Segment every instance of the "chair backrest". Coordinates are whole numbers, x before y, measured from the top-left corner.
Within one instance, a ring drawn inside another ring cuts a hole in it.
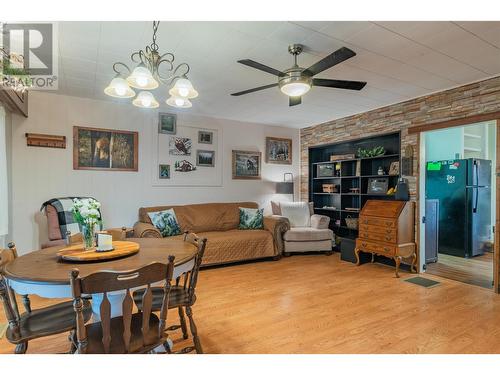
[[[17,251],[14,243],[12,242],[8,244],[8,249],[0,249],[0,299],[2,302],[5,314],[14,335],[19,333],[17,328],[19,323],[20,315],[16,299],[13,290],[8,285],[3,276],[4,269],[7,264],[17,258]]]
[[[156,336],[159,340],[165,332],[169,298],[174,265],[174,256],[168,256],[168,264],[152,263],[138,269],[123,272],[101,271],[91,274],[83,278],[79,277],[79,272],[76,268],[70,272],[70,278],[76,315],[78,353],[86,353],[87,336],[83,314],[83,307],[82,294],[93,294],[104,293],[100,307],[100,313],[102,332],[102,341],[105,354],[109,353],[111,340],[111,305],[107,294],[112,291],[125,290],[125,297],[122,304],[123,324],[123,330],[122,337],[126,354],[129,350],[131,335],[131,325],[133,302],[130,290],[148,285],[142,297],[142,334],[144,347],[151,344],[146,341],[150,328],[149,324],[153,297],[151,284],[164,280],[164,295],[160,312],[160,322]]]
[[[189,303],[194,303],[193,299],[194,299],[196,285],[197,283],[199,270],[201,265],[204,253],[206,246],[207,239],[198,237],[195,233],[185,232],[184,237],[184,241],[192,244],[197,247],[197,252],[194,261],[193,268],[184,274],[183,288],[188,289],[189,300],[190,299]],[[180,281],[180,276],[176,281],[176,285],[179,285]]]

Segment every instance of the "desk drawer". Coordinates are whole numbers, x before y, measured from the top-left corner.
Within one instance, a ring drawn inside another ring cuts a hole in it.
[[[376,241],[386,242],[393,243],[397,243],[397,236],[395,232],[391,230],[389,230],[391,233],[386,234],[384,228],[381,228],[378,233],[360,230],[359,235],[360,239],[366,239]]]
[[[378,226],[386,228],[395,228],[396,226],[396,221],[392,219],[387,219],[372,217],[361,217],[359,221],[360,224],[367,225],[371,225]]]
[[[389,244],[383,244],[366,241],[362,239],[358,238],[356,241],[356,247],[363,251],[369,252],[373,252],[384,256],[391,257],[395,256],[396,252],[396,247]]]
[[[397,231],[396,228],[386,227],[377,226],[373,225],[361,224],[360,223],[359,228],[360,233],[362,232],[381,233],[386,235],[390,235],[394,237],[398,236],[397,235]]]

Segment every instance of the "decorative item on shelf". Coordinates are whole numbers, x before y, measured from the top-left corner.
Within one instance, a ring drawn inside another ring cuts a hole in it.
[[[317,167],[317,177],[333,177],[334,175],[334,166],[331,164],[318,164]]]
[[[399,178],[398,181],[396,188],[396,192],[395,199],[397,200],[404,201],[408,201],[410,200],[409,189],[408,180],[405,178]]]
[[[293,174],[291,173],[284,173],[283,177],[283,181],[276,184],[276,194],[288,194],[292,195],[292,201],[294,201],[294,189]],[[287,176],[289,176],[288,180]]]
[[[336,193],[338,192],[337,187],[335,184],[322,184],[322,191],[325,193]]]
[[[335,224],[336,226],[340,226],[341,224],[341,220],[340,219],[336,219],[335,222]]]
[[[388,178],[369,178],[368,181],[367,193],[370,194],[376,194],[385,195],[388,189]]]
[[[377,172],[377,173],[379,176],[383,176],[385,173],[384,168],[381,166],[379,166]]]
[[[206,167],[215,167],[215,151],[207,150],[197,150],[197,155],[196,164],[197,166]]]
[[[340,177],[341,175],[341,165],[338,163],[336,163],[335,166],[335,175],[336,177]]]
[[[212,144],[213,142],[213,132],[207,131],[198,131],[198,143],[203,144]]]
[[[413,159],[414,153],[413,146],[409,145],[408,144],[405,148],[404,155],[402,158],[402,163],[401,174],[407,176],[412,176],[413,174]]]
[[[92,198],[79,199],[75,198],[73,201],[72,213],[75,220],[81,228],[84,245],[85,250],[92,250],[95,246],[95,235],[96,227],[101,225],[100,203]]]
[[[365,149],[359,148],[357,151],[357,156],[359,157],[366,158],[380,156],[385,154],[386,152],[385,148],[381,146],[376,146],[376,147],[369,149]]]
[[[66,137],[64,136],[51,135],[34,133],[26,133],[27,142],[27,146],[44,147],[53,148],[57,148],[66,149]]]
[[[176,114],[163,113],[159,113],[159,115],[158,132],[162,134],[170,134],[175,135],[176,133]]]
[[[132,70],[129,66],[122,62],[117,62],[113,64],[113,69],[116,74],[108,86],[104,90],[105,94],[118,98],[130,98],[135,96],[135,92],[132,88],[141,90],[132,104],[142,108],[157,108],[159,105],[153,95],[149,90],[155,90],[161,83],[170,86],[174,84],[168,93],[172,96],[165,102],[169,105],[179,108],[188,108],[192,106],[190,100],[197,97],[198,93],[193,87],[187,76],[190,70],[189,64],[184,63],[174,66],[174,55],[170,53],[161,54],[156,40],[159,21],[153,21],[153,30],[152,43],[143,49],[131,54],[130,58],[133,63],[138,65]],[[164,72],[171,72],[170,76],[163,76]]]
[[[175,171],[180,172],[191,172],[196,170],[196,167],[190,162],[186,160],[181,160],[183,161],[175,161],[175,166],[174,164]]]
[[[397,186],[389,188],[386,194],[391,196],[395,194],[397,190]]]
[[[349,215],[345,218],[347,228],[354,230],[357,230],[358,228],[359,220],[358,218],[354,218]]]
[[[232,179],[261,179],[261,152],[246,151],[232,150]]]
[[[361,162],[360,160],[356,160],[356,163],[355,176],[360,176],[361,174]]]
[[[273,164],[292,164],[292,139],[271,137],[266,137],[266,162]]]
[[[391,163],[389,170],[389,175],[394,176],[399,175],[399,168],[400,164],[399,161],[395,161]]]
[[[355,194],[361,193],[360,192],[360,188],[358,187],[351,187],[353,188],[349,188],[349,192]]]
[[[345,209],[346,211],[359,212],[360,209],[359,208],[351,207],[345,207]]]
[[[334,211],[338,209],[337,208],[333,206],[328,206],[326,205],[322,207],[323,209],[330,210]]]
[[[348,160],[354,159],[355,158],[355,154],[351,153],[347,154],[344,154],[330,155],[330,161]]]
[[[159,167],[159,179],[170,179],[170,165],[166,164],[160,164]]]
[[[138,171],[138,132],[93,128],[77,127],[76,125],[73,129],[73,169],[78,170],[97,170],[132,171]]]

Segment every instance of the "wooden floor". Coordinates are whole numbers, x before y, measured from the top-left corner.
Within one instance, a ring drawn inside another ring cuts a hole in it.
[[[430,289],[402,281],[410,274],[402,272],[402,279],[396,279],[392,268],[379,264],[365,264],[359,267],[339,260],[339,254],[331,256],[320,255],[294,256],[276,261],[268,261],[204,270],[200,274],[197,304],[193,308],[205,353],[500,353],[500,297],[487,289],[433,276],[425,276],[442,282]],[[55,337],[35,340],[29,346],[28,353],[54,353],[67,351],[66,333]],[[0,339],[0,353],[12,353],[13,347],[4,339]],[[34,307],[44,305],[39,298],[33,297]],[[174,340],[178,349],[183,345],[176,334]],[[174,314],[169,314],[169,320],[173,321]],[[0,321],[6,321],[0,314]]]
[[[439,254],[439,262],[427,264],[426,274],[430,274],[458,281],[491,289],[493,280],[493,253],[489,252],[485,252],[484,255],[478,256],[471,258],[464,258],[443,254]]]

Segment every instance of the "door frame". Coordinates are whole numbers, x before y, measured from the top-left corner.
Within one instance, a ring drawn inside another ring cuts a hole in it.
[[[496,205],[495,210],[496,214],[495,221],[494,246],[494,252],[493,261],[494,259],[493,290],[495,293],[500,294],[500,235],[497,234],[500,229],[500,111],[490,113],[472,116],[451,120],[415,126],[408,128],[408,135],[417,134],[417,155],[416,198],[417,202],[416,207],[417,228],[416,239],[419,258],[419,270],[422,271],[425,260],[425,255],[422,259],[422,250],[420,244],[423,242],[422,235],[425,235],[425,224],[421,222],[421,215],[422,209],[425,210],[425,199],[423,208],[420,198],[420,194],[422,189],[421,183],[425,181],[425,175],[421,175],[425,170],[425,163],[422,159],[425,155],[425,150],[421,154],[421,147],[423,140],[421,133],[434,130],[443,129],[460,126],[471,125],[475,123],[490,121],[495,121],[496,125],[496,169],[495,173],[496,181]]]

